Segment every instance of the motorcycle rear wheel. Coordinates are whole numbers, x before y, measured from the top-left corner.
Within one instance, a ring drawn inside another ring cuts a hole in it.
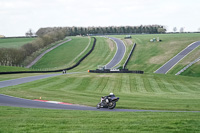
[[[116,103],[117,102],[113,101],[109,103],[108,106],[109,109],[114,109],[116,105]]]

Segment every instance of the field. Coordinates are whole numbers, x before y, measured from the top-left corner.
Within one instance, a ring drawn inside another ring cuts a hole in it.
[[[18,48],[25,44],[30,42],[34,40],[36,38],[11,38],[7,39],[0,39],[0,48]]]
[[[68,72],[82,72],[84,73],[62,75],[19,85],[4,88],[0,88],[0,93],[23,98],[32,99],[38,99],[40,96],[44,100],[67,102],[71,103],[91,106],[95,107],[100,100],[100,96],[108,95],[111,91],[120,98],[116,108],[131,109],[159,110],[196,111],[200,111],[200,90],[199,63],[195,64],[181,75],[177,76],[173,75],[181,68],[174,67],[168,74],[154,74],[153,72],[171,58],[191,43],[200,39],[200,34],[161,34],[157,35],[133,35],[131,40],[123,40],[127,47],[126,57],[132,47],[133,42],[137,43],[136,48],[127,68],[131,70],[144,70],[146,74],[94,74],[86,72],[89,69],[96,69],[98,65],[105,65],[111,60],[115,53],[116,48],[112,41],[106,39],[101,37],[97,37],[97,42],[94,50],[78,67]],[[31,109],[8,107],[0,107],[2,113],[0,115],[1,132],[66,132],[104,132],[110,130],[113,132],[199,132],[199,127],[200,117],[199,113],[183,112],[176,113],[158,112],[110,112],[88,111],[55,110],[41,109]],[[199,56],[199,47],[179,63],[178,66],[183,67],[195,58]],[[0,81],[11,78],[18,78],[14,75],[8,75],[4,76],[0,75]],[[63,50],[56,49],[49,55],[59,55]],[[162,42],[148,42],[152,38],[156,38],[158,35]],[[85,42],[84,49],[88,43],[87,38],[76,42]],[[122,39],[125,36],[114,36]],[[61,65],[62,59],[57,64]],[[125,60],[123,58],[121,66]],[[71,58],[75,59],[76,55]],[[19,75],[21,78],[23,75]]]
[[[88,111],[61,110],[36,109],[17,108],[11,107],[0,107],[1,112],[0,115],[0,126],[1,124],[0,132],[4,133],[11,132],[54,132],[52,133],[59,132],[77,132],[86,133],[101,132],[99,133],[108,132],[118,132],[122,133],[133,132],[163,132],[161,133],[168,132],[178,132],[182,133],[195,132],[200,132],[200,118],[199,113],[161,113],[155,112],[157,113],[149,112],[110,112]]]

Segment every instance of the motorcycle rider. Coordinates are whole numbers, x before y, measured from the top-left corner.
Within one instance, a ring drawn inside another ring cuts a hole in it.
[[[108,103],[109,101],[112,97],[116,97],[115,96],[112,92],[107,96],[103,96],[101,99],[101,103],[102,101]]]

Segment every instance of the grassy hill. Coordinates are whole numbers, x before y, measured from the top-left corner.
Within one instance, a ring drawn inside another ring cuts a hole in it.
[[[174,56],[187,46],[193,42],[199,40],[200,40],[200,34],[197,34],[194,33],[190,34],[161,34],[141,35],[133,35],[132,37],[132,41],[137,43],[137,45],[134,53],[129,62],[127,67],[130,69],[137,70],[143,70],[148,73],[152,73],[153,72]],[[158,37],[163,41],[159,42],[150,42],[149,40],[152,38],[156,38]],[[123,37],[125,36],[120,36]]]
[[[90,41],[90,39],[86,37],[72,37],[72,39],[71,41],[64,44],[51,51],[43,56],[36,64],[32,66],[32,68],[37,69],[60,69],[68,67],[74,64],[78,60],[73,60],[87,47],[88,43],[90,46],[88,49],[88,51],[91,47],[93,43],[93,40]]]
[[[4,39],[0,39],[0,48],[18,48],[25,44],[30,42],[34,40],[36,38],[8,38]]]
[[[110,62],[113,57],[115,54],[116,50],[116,46],[114,42],[109,39],[101,37],[96,37],[97,40],[95,48],[91,54],[84,60],[83,61],[79,66],[71,70],[72,71],[84,71],[86,72],[88,70],[94,70],[98,68],[98,65],[105,65],[109,62]]]

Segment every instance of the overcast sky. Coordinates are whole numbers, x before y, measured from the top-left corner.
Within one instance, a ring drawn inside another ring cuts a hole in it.
[[[180,27],[184,27],[186,31],[197,31],[200,27],[200,0],[0,0],[0,35],[11,36],[23,36],[30,29],[36,32],[39,28],[44,27],[53,27],[76,26],[85,26],[83,27],[92,26],[130,26],[149,25],[156,24],[163,25],[167,27],[167,31],[173,31],[173,27],[177,27],[179,32]]]

